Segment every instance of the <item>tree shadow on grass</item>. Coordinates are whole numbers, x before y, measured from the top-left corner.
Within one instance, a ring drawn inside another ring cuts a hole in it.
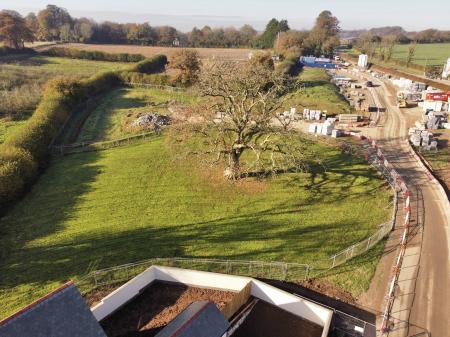
[[[76,160],[67,161],[63,158],[54,160],[49,168],[42,174],[37,182],[22,200],[12,207],[0,221],[0,285],[4,284],[8,275],[10,275],[10,263],[15,260],[15,256],[19,255],[23,258],[20,263],[27,263],[36,256],[24,254],[28,242],[62,231],[64,222],[73,216],[74,207],[84,194],[88,193],[91,189],[90,185],[102,168],[98,165],[91,165],[102,156],[101,152],[93,152],[72,156]],[[38,227],[33,220],[37,216],[43,218],[48,217],[48,221],[41,222]],[[55,196],[60,197],[57,209],[49,208],[54,204]],[[54,171],[66,173],[63,175],[56,175]],[[12,278],[20,279],[13,272]],[[59,189],[55,190],[56,185]]]
[[[291,219],[282,217],[291,213],[302,212],[302,206],[314,205],[318,199],[324,200],[329,192],[325,183],[317,189],[315,198],[283,204],[276,204],[261,211],[223,217],[211,220],[186,223],[179,221],[168,223],[163,227],[149,223],[142,227],[124,230],[116,227],[110,231],[92,231],[70,237],[66,236],[56,244],[32,245],[32,241],[65,232],[64,223],[76,215],[77,205],[84,196],[92,190],[91,184],[104,168],[96,164],[106,152],[91,152],[71,156],[71,160],[57,159],[35,186],[28,196],[0,222],[1,239],[0,292],[19,291],[12,298],[28,301],[29,296],[35,298],[48,292],[52,283],[60,283],[86,274],[91,270],[114,266],[155,257],[204,257],[241,260],[281,260],[302,263],[324,258],[367,236],[368,228],[358,228],[358,223],[350,221],[328,220],[305,224],[293,224]],[[335,198],[348,198],[348,188],[332,188]],[[42,209],[43,205],[52,205],[56,197],[62,199],[58,209]],[[40,226],[36,227],[34,218],[44,219],[47,215],[49,220],[40,222]],[[353,175],[370,174],[365,171],[354,170]],[[327,183],[332,184],[330,176],[326,176]],[[285,183],[291,187],[288,176]],[[337,156],[334,160],[346,160]],[[28,293],[32,288],[32,296]]]
[[[209,258],[239,260],[279,260],[290,251],[292,262],[311,262],[317,254],[326,245],[330,252],[339,250],[342,246],[342,242],[328,242],[330,236],[335,236],[346,228],[355,227],[352,223],[319,223],[302,227],[291,228],[274,224],[267,220],[258,219],[256,214],[249,217],[224,221],[210,221],[199,224],[171,224],[164,228],[148,227],[113,233],[94,233],[79,235],[70,242],[39,247],[22,247],[21,255],[28,259],[17,259],[7,266],[8,272],[2,280],[2,287],[11,288],[20,284],[45,284],[49,282],[65,282],[71,277],[84,275],[93,269],[99,269],[157,257],[168,257]],[[275,240],[278,244],[258,245],[253,249],[247,246],[253,242],[262,242],[266,240]],[[229,248],[238,247],[235,253]]]
[[[356,199],[363,195],[379,192],[379,185],[383,186],[387,188],[388,184],[375,168],[367,167],[367,163],[362,159],[346,154],[336,153],[327,157],[325,164],[326,168],[319,166],[314,166],[309,179],[309,183],[304,187],[312,192],[311,198],[316,202],[323,202],[325,197],[331,193],[341,200],[348,198]],[[374,184],[370,190],[367,190],[367,182],[379,181],[379,184]],[[355,188],[362,188],[361,192],[355,191]]]

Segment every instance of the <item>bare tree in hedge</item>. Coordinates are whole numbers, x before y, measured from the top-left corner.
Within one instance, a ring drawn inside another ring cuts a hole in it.
[[[408,48],[408,52],[406,62],[406,66],[409,67],[414,58],[416,52],[417,44],[416,42],[412,42],[409,46]]]
[[[385,61],[390,61],[392,58],[394,52],[395,46],[398,40],[396,36],[394,35],[390,35],[383,38],[383,42],[385,47]]]
[[[307,168],[311,155],[307,142],[288,128],[286,123],[281,124],[278,112],[282,104],[281,96],[286,89],[286,78],[263,64],[257,63],[250,63],[244,66],[233,63],[214,63],[202,71],[199,84],[199,89],[202,96],[206,97],[208,102],[198,109],[200,117],[195,131],[205,136],[211,163],[225,163],[225,176],[230,179],[236,179],[250,175],[275,173],[289,171],[301,171]]]

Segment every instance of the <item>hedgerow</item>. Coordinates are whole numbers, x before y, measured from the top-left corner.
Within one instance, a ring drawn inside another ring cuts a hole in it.
[[[120,62],[137,62],[142,61],[146,58],[140,54],[118,53],[108,53],[100,51],[89,51],[70,48],[57,47],[53,47],[43,52],[44,55],[55,57],[64,57],[76,59],[81,59],[101,61]]]
[[[122,81],[126,83],[147,84],[173,86],[174,82],[170,75],[164,74],[146,74],[135,72],[123,71],[117,74],[119,75]]]
[[[132,67],[129,71],[133,72],[137,72],[147,74],[153,74],[163,72],[165,69],[165,67],[168,62],[167,57],[164,55],[160,54],[152,57],[153,58],[146,59],[138,63]]]
[[[14,201],[20,194],[26,185],[36,176],[37,170],[37,166],[30,153],[23,149],[4,144],[0,145],[0,206],[1,206],[8,202]]]
[[[298,75],[302,68],[302,66],[299,61],[299,55],[295,54],[290,54],[277,66],[277,70],[286,75],[294,76]]]
[[[120,79],[116,73],[110,72],[104,72],[85,80],[78,80],[63,78],[55,78],[46,84],[41,101],[33,114],[27,122],[0,146],[0,207],[15,200],[20,196],[27,184],[36,178],[38,173],[37,168],[44,168],[47,163],[49,146],[70,114],[78,104],[92,96],[96,95],[120,83]]]
[[[0,46],[0,56],[23,54],[35,54],[36,52],[34,49],[28,48],[17,49],[5,46]]]
[[[41,101],[32,115],[23,126],[7,139],[5,143],[0,145],[0,209],[20,197],[27,185],[37,178],[39,171],[47,165],[49,153],[48,149],[53,140],[58,135],[59,131],[77,105],[123,82],[132,82],[165,85],[173,85],[170,76],[156,73],[164,72],[167,59],[166,55],[157,55],[151,58],[143,60],[126,71],[99,73],[87,79],[79,80],[61,77],[53,79],[47,82],[44,88]]]

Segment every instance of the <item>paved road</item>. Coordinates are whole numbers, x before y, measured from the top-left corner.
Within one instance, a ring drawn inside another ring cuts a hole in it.
[[[384,149],[388,159],[403,177],[413,193],[415,202],[416,212],[421,212],[415,218],[417,228],[412,224],[412,234],[400,276],[399,288],[393,314],[397,318],[410,321],[408,325],[397,322],[392,336],[412,336],[426,329],[430,332],[432,337],[443,337],[450,336],[450,321],[448,317],[450,313],[450,259],[449,255],[450,233],[450,211],[446,205],[446,200],[439,192],[436,185],[430,181],[422,167],[410,156],[408,147],[405,141],[407,134],[408,127],[412,126],[412,120],[402,111],[393,104],[392,93],[383,85],[376,89],[380,100],[386,105],[387,109],[383,127],[379,128],[375,136]]]

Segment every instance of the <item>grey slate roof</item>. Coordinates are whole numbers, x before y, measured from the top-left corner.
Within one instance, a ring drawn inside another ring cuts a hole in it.
[[[53,292],[20,311],[14,315],[0,322],[0,337],[107,337],[91,312],[75,285],[69,283]]]
[[[213,302],[205,301],[199,301],[193,303],[189,306],[176,317],[162,330],[155,337],[221,337],[231,325],[229,323]]]

